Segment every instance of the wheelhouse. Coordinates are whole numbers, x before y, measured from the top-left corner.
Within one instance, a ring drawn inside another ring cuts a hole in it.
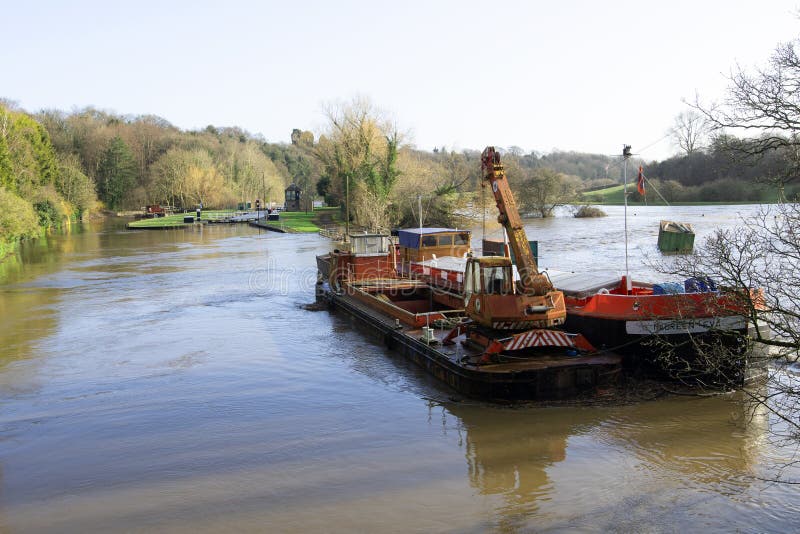
[[[406,229],[398,231],[399,247],[399,261],[404,263],[425,261],[433,258],[449,256],[462,257],[471,251],[471,231],[445,228],[420,228],[418,229]]]

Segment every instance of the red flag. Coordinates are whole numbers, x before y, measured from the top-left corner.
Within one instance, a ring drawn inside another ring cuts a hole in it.
[[[637,180],[637,190],[640,195],[644,196],[645,194],[645,186],[644,182],[643,169],[641,165],[640,164]]]

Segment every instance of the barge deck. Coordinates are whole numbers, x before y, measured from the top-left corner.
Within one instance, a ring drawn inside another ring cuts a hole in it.
[[[374,303],[364,299],[364,295],[394,283],[386,280],[360,280],[357,288],[347,285],[334,291],[325,280],[317,286],[317,298],[332,307],[342,310],[380,337],[388,347],[421,367],[444,383],[466,396],[488,400],[546,400],[571,398],[581,395],[592,395],[601,389],[617,385],[621,372],[621,358],[614,354],[574,354],[562,348],[528,357],[501,356],[499,361],[488,363],[479,361],[483,350],[462,339],[451,345],[442,343],[451,328],[431,328],[421,325],[438,323],[447,313],[434,310],[418,313],[410,313],[412,320],[402,320],[377,297]]]

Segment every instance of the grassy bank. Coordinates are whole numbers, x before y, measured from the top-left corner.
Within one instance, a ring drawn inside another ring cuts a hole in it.
[[[184,216],[195,216],[195,212],[190,212],[171,215],[163,217],[137,220],[128,224],[128,228],[142,228],[146,229],[167,228],[177,228],[189,226],[190,223],[184,223]],[[234,214],[235,210],[210,210],[202,212],[202,220],[216,220],[228,217]]]
[[[298,233],[315,233],[319,231],[321,227],[340,222],[340,209],[337,207],[329,207],[325,208],[318,208],[310,212],[281,212],[279,221],[270,221],[267,225],[282,229],[289,232]]]
[[[620,205],[624,204],[623,185],[618,185],[610,187],[583,193],[584,198],[591,204],[608,205]],[[670,202],[669,205],[724,205],[773,203],[779,201],[776,193],[767,200],[735,201],[698,201],[694,202],[688,201],[678,201]],[[628,201],[628,205],[639,205],[662,206],[667,205],[656,193],[650,190],[647,194],[647,199],[646,203],[642,201],[638,200],[635,183],[628,183],[629,196]]]
[[[317,233],[321,227],[338,223],[340,210],[336,207],[331,208],[319,208],[310,212],[280,212],[279,220],[266,223],[262,220],[262,224],[295,233]],[[143,219],[129,223],[127,228],[136,229],[159,229],[180,228],[190,226],[191,223],[184,223],[184,216],[195,216],[193,212],[149,219]],[[229,217],[235,213],[233,210],[209,210],[202,212],[202,219],[207,221],[223,219]]]

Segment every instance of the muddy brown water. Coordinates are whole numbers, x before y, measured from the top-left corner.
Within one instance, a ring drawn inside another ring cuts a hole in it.
[[[127,231],[117,220],[34,241],[0,266],[0,530],[7,532],[104,532],[115,531],[226,532],[386,531],[391,532],[638,531],[656,532],[717,531],[790,532],[800,525],[800,487],[763,482],[793,453],[769,439],[778,422],[762,413],[750,417],[737,396],[708,398],[677,397],[612,406],[496,406],[462,399],[364,334],[346,316],[304,309],[313,300],[314,256],[329,246],[320,236],[275,234],[241,226],[207,226],[201,230]],[[530,239],[539,239],[543,266],[586,269],[622,261],[621,208],[612,208],[604,221],[559,218],[529,223]],[[654,252],[659,218],[695,223],[699,241],[715,227],[735,226],[750,207],[638,208],[630,218],[633,265]],[[784,475],[800,479],[790,468]]]

